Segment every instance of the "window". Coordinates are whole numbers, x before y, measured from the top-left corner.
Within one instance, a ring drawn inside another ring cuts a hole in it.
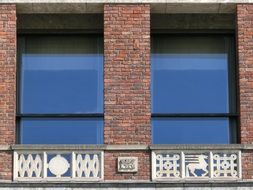
[[[154,35],[152,38],[152,55],[151,59],[152,75],[152,138],[153,144],[227,144],[236,142],[236,125],[235,74],[233,37],[228,35],[187,35]]]
[[[20,36],[18,41],[19,51],[19,101],[18,114],[19,124],[18,128],[19,134],[19,142],[23,144],[99,144],[103,143],[103,41],[101,35],[31,35],[29,36]]]

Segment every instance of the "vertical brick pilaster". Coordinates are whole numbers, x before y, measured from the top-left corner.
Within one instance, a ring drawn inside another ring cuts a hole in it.
[[[105,59],[104,74],[105,110],[105,133],[104,138],[106,144],[150,144],[150,133],[151,129],[150,124],[150,47],[150,6],[143,4],[111,4],[104,6],[104,53]]]
[[[151,140],[151,126],[150,121],[151,117],[150,106],[150,6],[143,4],[111,4],[104,6],[104,55],[105,59],[104,66],[104,102],[105,106],[104,129],[104,138],[105,144],[150,144]],[[105,180],[150,180],[150,153],[147,151],[105,151]],[[117,156],[134,156],[138,157],[139,163],[138,173],[117,173]]]
[[[0,145],[9,145],[15,143],[15,124],[16,102],[16,5],[7,4],[9,5],[0,4]],[[11,152],[0,152],[0,179],[11,179],[12,173],[12,159]]]
[[[237,6],[237,33],[238,55],[239,72],[240,108],[240,137],[241,143],[245,144],[249,144],[253,143],[253,4],[241,4]],[[244,179],[253,179],[253,170],[252,172],[253,166],[252,157],[253,153],[249,151],[250,152],[243,152],[242,157],[242,170]]]
[[[238,49],[239,71],[239,77],[240,99],[240,113],[241,143],[253,143],[253,21],[253,4],[246,4],[242,5],[237,5],[237,29]]]

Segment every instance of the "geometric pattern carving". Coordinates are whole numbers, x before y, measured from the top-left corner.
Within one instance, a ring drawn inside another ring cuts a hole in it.
[[[180,154],[165,154],[167,155],[161,154],[157,154],[155,159],[156,161],[156,177],[158,178],[165,177],[176,178],[180,177],[180,162],[179,164],[180,158]]]
[[[32,178],[33,177],[38,177],[36,178],[42,177],[42,160],[40,155],[38,154],[21,154],[19,155],[18,164],[18,176],[23,178],[26,177]]]
[[[238,162],[237,164],[238,155],[236,154],[231,154],[219,153],[221,154],[215,153],[213,156],[213,176],[218,178],[223,177],[230,177],[234,178],[238,176]]]
[[[210,179],[210,178],[218,180],[220,179],[222,180],[237,179],[241,178],[241,152],[239,151],[224,152],[220,151],[215,152],[209,151],[202,152],[198,151],[197,153],[185,151],[180,152],[176,152],[164,151],[161,150],[157,151],[152,151],[152,180],[162,180],[179,179],[177,180],[186,179]]]
[[[73,180],[94,181],[98,181],[103,179],[103,151],[96,151],[70,152],[64,151],[63,153],[59,152],[46,151],[42,152],[37,151],[35,152],[29,152],[25,153],[23,150],[22,152],[14,151],[14,180],[46,180],[54,181],[61,180],[65,180],[69,181]]]
[[[88,154],[77,154],[76,165],[76,171],[77,177],[89,177],[91,176],[95,178],[99,177],[100,165],[99,159],[99,155],[97,154],[93,154],[92,157]]]

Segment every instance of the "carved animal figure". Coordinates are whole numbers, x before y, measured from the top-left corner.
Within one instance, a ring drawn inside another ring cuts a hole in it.
[[[198,177],[198,176],[195,172],[198,168],[198,170],[202,170],[205,172],[201,175],[202,177],[207,175],[208,173],[208,172],[207,168],[208,164],[205,159],[209,158],[205,155],[196,155],[186,158],[186,162],[190,162],[189,163],[186,168],[186,173],[187,177],[190,177],[190,172],[193,176],[194,174],[194,177]]]

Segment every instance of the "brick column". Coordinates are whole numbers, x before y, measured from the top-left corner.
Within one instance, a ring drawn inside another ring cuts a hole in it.
[[[239,75],[240,97],[240,115],[241,137],[241,143],[253,143],[253,50],[253,4],[245,4],[243,5],[237,5],[237,27],[238,49],[239,71]]]
[[[143,4],[109,4],[104,6],[104,54],[105,58],[104,67],[104,102],[105,106],[104,137],[105,144],[116,144],[120,145],[139,144],[149,145],[151,141],[151,131],[150,90],[150,6]],[[105,154],[105,179],[111,180],[132,179],[150,179],[150,162],[149,153],[145,151],[107,151]],[[139,158],[139,171],[135,174],[119,174],[116,170],[116,162],[118,156],[135,156]]]
[[[116,5],[112,4],[104,6],[104,48],[105,64],[104,68],[105,114],[105,144],[150,144],[150,56],[150,9],[149,5]]]
[[[237,34],[239,70],[239,74],[240,104],[240,138],[242,144],[249,144],[253,143],[253,4],[241,4],[237,6]],[[250,151],[243,153],[242,165],[243,167],[243,178],[248,179],[253,178],[253,153]]]
[[[15,143],[15,129],[16,97],[16,6],[10,4],[6,5],[0,4],[0,145],[10,145]],[[7,151],[0,151],[0,179],[11,179],[12,175],[12,153]]]

